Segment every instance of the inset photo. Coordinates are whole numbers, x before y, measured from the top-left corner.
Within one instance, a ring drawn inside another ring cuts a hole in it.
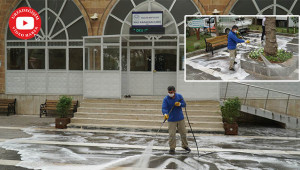
[[[185,17],[185,77],[185,81],[189,82],[202,81],[293,81],[299,81],[299,16],[271,16],[255,15],[251,16],[223,15],[194,15]]]

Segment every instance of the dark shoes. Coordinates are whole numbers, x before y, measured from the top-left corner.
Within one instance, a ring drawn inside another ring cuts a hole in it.
[[[188,147],[184,147],[183,150],[184,148],[186,152],[189,153],[191,152],[191,149]],[[175,154],[175,150],[174,149],[170,149],[169,152],[169,154],[174,155]]]
[[[169,150],[169,154],[173,154],[171,155],[175,154],[175,150],[171,149]]]
[[[228,70],[235,71],[235,69],[233,68],[231,68]]]
[[[188,147],[184,147],[186,148],[182,148],[185,149],[189,154],[191,151],[192,150]]]

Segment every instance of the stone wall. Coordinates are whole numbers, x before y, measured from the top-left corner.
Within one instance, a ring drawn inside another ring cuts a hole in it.
[[[8,23],[9,16],[12,12],[11,9],[13,9],[15,5],[19,2],[15,0],[1,0],[0,5],[0,45],[0,59],[1,63],[0,72],[0,93],[4,93],[5,91],[5,43],[6,27]]]
[[[241,111],[240,116],[237,121],[238,121],[239,125],[242,124],[247,124],[262,125],[267,126],[265,125],[273,126],[275,125],[276,126],[285,128],[286,127],[284,123],[278,122],[273,120],[258,116],[247,113],[242,112]]]
[[[212,15],[212,11],[213,13],[214,9],[217,9],[219,12],[220,10],[220,15],[225,15],[229,13],[229,11],[232,7],[235,4],[236,0],[199,0],[201,5],[204,9],[204,12],[201,11],[202,14],[208,15]]]

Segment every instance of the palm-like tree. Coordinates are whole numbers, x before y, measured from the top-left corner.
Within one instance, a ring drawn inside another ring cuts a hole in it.
[[[267,17],[265,22],[266,36],[266,43],[264,48],[264,52],[265,56],[277,56],[277,50],[278,46],[276,38],[276,18],[274,17]]]

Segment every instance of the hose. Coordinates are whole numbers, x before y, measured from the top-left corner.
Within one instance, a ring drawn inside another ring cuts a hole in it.
[[[164,120],[161,125],[155,136],[155,139],[157,135],[163,126],[167,119],[164,119]],[[168,117],[174,108],[175,106],[175,104],[174,104],[168,114]],[[184,99],[180,99],[178,102],[182,101]]]
[[[239,32],[238,31],[238,35],[240,35],[243,39],[248,40]]]
[[[188,123],[190,128],[195,142],[197,149],[198,154],[198,158],[200,158],[200,155],[197,143],[195,136],[190,123],[186,109],[186,106],[185,108],[186,117],[188,121]]]

